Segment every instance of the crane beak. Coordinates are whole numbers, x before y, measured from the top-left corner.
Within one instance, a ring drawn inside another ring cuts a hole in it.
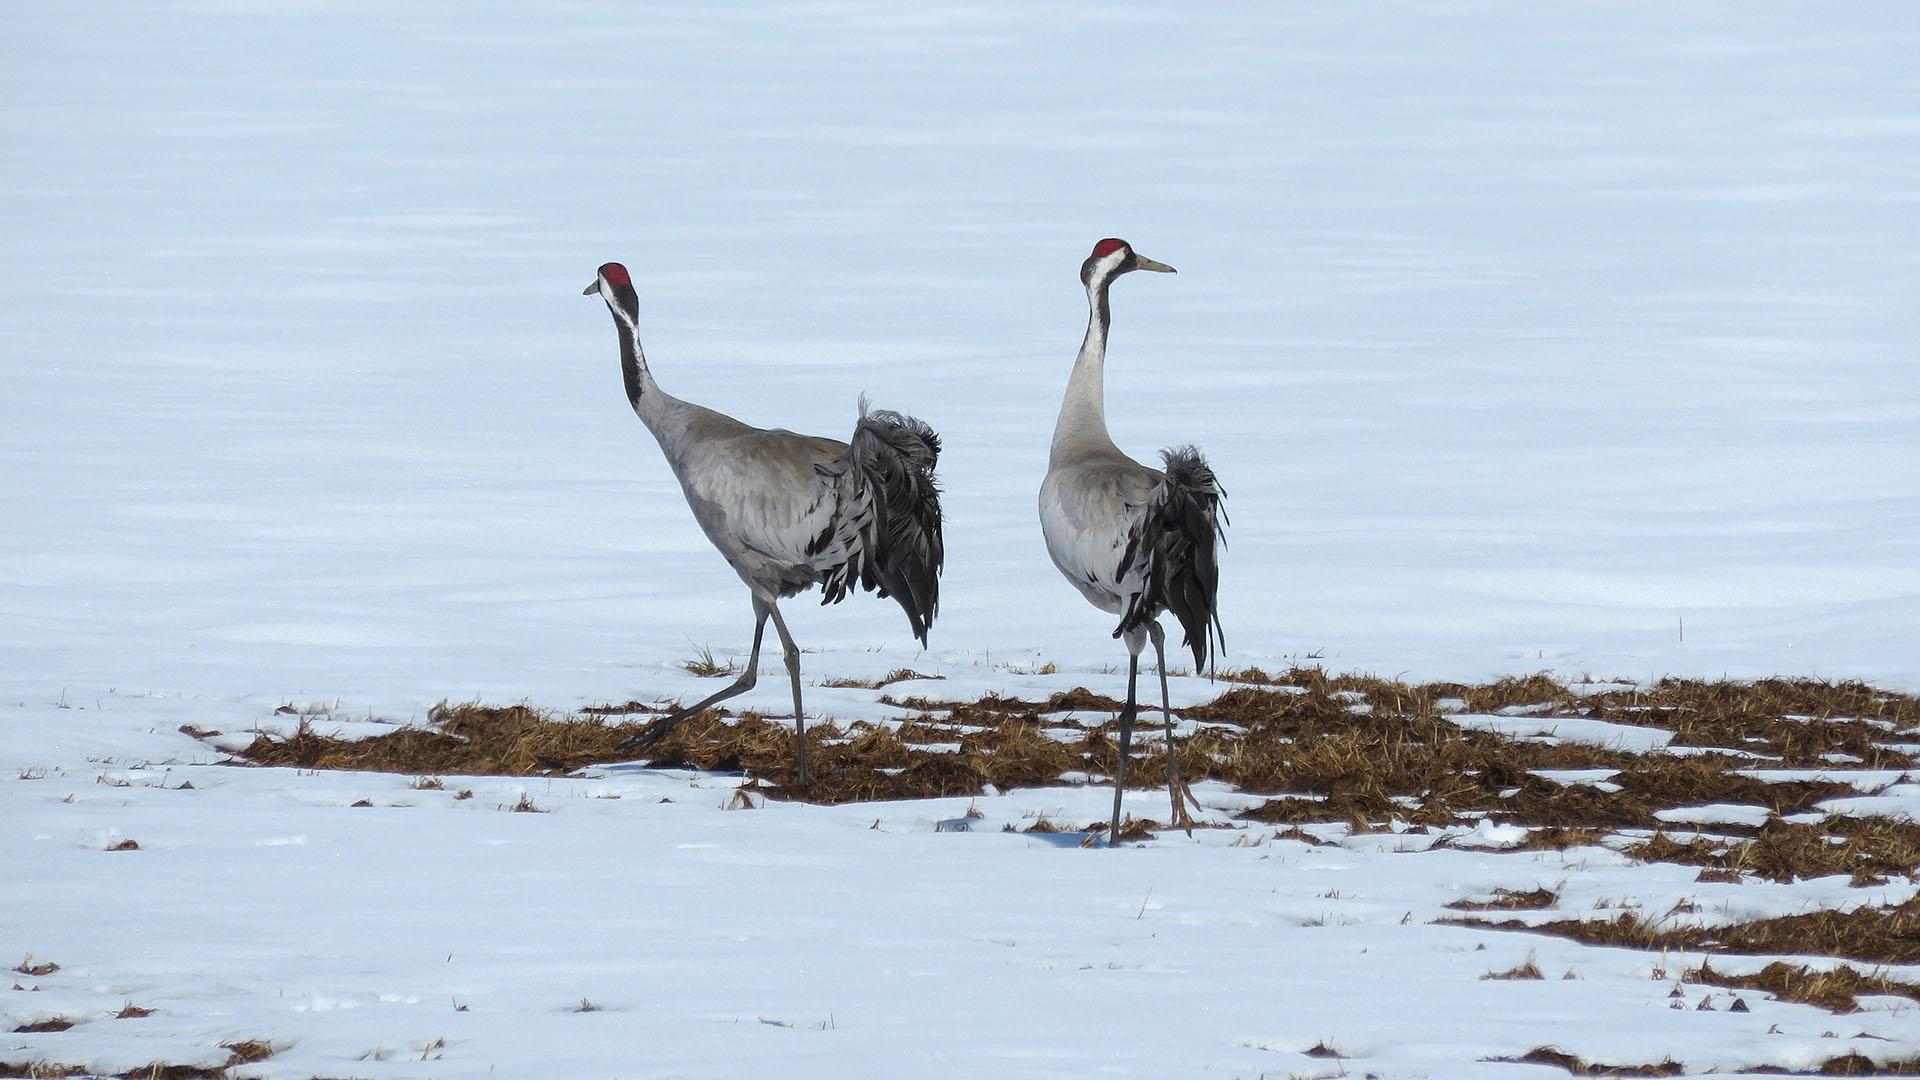
[[[600,293],[601,289],[601,282],[597,277],[594,282],[588,286],[583,290],[582,295],[592,295]]]
[[[1140,256],[1136,252],[1133,262],[1133,269],[1170,273],[1176,273],[1174,268],[1163,263]]]

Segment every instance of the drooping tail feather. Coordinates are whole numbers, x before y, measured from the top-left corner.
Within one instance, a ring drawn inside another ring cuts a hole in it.
[[[1117,638],[1155,618],[1162,609],[1171,611],[1184,629],[1186,646],[1192,650],[1196,672],[1207,669],[1209,657],[1225,647],[1217,610],[1218,567],[1216,547],[1224,543],[1221,531],[1227,520],[1222,504],[1225,494],[1198,449],[1189,445],[1162,451],[1165,472],[1129,540],[1118,569],[1122,581],[1133,587],[1115,634]]]
[[[846,560],[828,571],[823,587],[823,604],[840,601],[852,585],[895,599],[907,615],[913,634],[924,646],[938,607],[939,576],[944,564],[942,516],[934,473],[941,440],[929,425],[910,416],[887,410],[870,411],[863,395],[860,417],[844,458],[816,468],[824,475],[835,477],[842,488],[842,507],[836,545],[846,552]]]

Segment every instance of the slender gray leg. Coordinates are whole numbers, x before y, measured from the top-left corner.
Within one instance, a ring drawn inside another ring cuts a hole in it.
[[[800,677],[800,654],[775,603],[768,603],[771,616],[783,646],[785,663],[789,674],[793,694],[797,783],[804,788],[810,781],[806,748]]]
[[[732,698],[753,688],[757,680],[757,667],[765,625],[771,610],[770,606],[755,596],[753,603],[756,621],[750,658],[743,672],[733,683],[690,707],[680,709],[665,717],[654,720],[639,732],[622,742],[618,749],[650,749],[686,718],[699,713],[719,702]]]
[[[1181,779],[1175,739],[1175,719],[1171,709],[1164,650],[1165,634],[1157,622],[1147,624],[1148,633],[1155,650],[1165,726],[1165,739],[1168,769],[1168,781],[1173,815],[1171,823],[1174,827],[1183,828],[1191,835],[1193,821],[1187,810],[1186,800],[1193,797]]]
[[[1121,806],[1133,724],[1136,713],[1136,688],[1138,669],[1138,652],[1137,647],[1129,658],[1129,677],[1127,702],[1119,718],[1119,742],[1118,757],[1114,777],[1115,792],[1109,846],[1118,846],[1121,826]]]

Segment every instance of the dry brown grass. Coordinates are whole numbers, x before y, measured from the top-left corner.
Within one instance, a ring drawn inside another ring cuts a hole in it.
[[[10,1030],[14,1033],[45,1033],[65,1031],[75,1026],[76,1021],[63,1016],[57,1016],[20,1025]]]
[[[213,1067],[156,1062],[121,1073],[111,1074],[112,1080],[230,1080],[234,1067],[264,1061],[278,1052],[272,1044],[264,1040],[251,1040],[224,1042],[219,1045],[229,1053],[225,1063]],[[0,1062],[0,1078],[29,1078],[35,1080],[84,1076],[99,1077],[104,1075],[83,1067],[50,1062]]]
[[[1739,880],[1742,872],[1780,882],[1837,874],[1848,874],[1855,885],[1884,884],[1889,875],[1920,876],[1920,826],[1890,819],[1831,816],[1817,825],[1788,823],[1775,816],[1762,825],[1755,839],[1739,841],[1698,837],[1682,841],[1662,832],[1624,849],[1626,854],[1646,860],[1697,865],[1722,872],[1716,880]]]
[[[261,734],[239,756],[257,764],[316,769],[339,769],[407,773],[430,777],[440,774],[558,775],[589,764],[620,758],[619,743],[636,729],[608,724],[598,719],[562,717],[520,705],[501,707],[441,702],[429,711],[427,728],[405,728],[364,739],[341,739],[318,735],[304,726],[285,739]]]
[[[1856,1052],[1851,1052],[1845,1055],[1827,1059],[1813,1072],[1789,1074],[1795,1075],[1840,1076],[1905,1076],[1920,1075],[1920,1058],[1911,1058],[1877,1064],[1867,1057]],[[1780,1070],[1763,1070],[1774,1073]],[[1742,1070],[1750,1072],[1762,1070]]]
[[[1236,686],[1182,715],[1204,726],[1180,745],[1184,774],[1278,796],[1243,817],[1295,828],[1306,822],[1332,822],[1371,832],[1396,819],[1416,825],[1449,826],[1483,817],[1532,829],[1516,848],[1559,848],[1600,842],[1619,829],[1661,830],[1657,810],[1730,802],[1790,815],[1853,790],[1838,780],[1772,782],[1741,774],[1754,762],[1731,751],[1758,751],[1794,765],[1821,761],[1824,753],[1849,753],[1876,767],[1905,765],[1908,755],[1881,745],[1891,734],[1868,720],[1906,729],[1920,722],[1920,700],[1853,684],[1771,679],[1752,684],[1669,680],[1647,688],[1609,686],[1583,694],[1539,675],[1474,686],[1452,683],[1409,684],[1362,674],[1332,675],[1315,666],[1274,673],[1249,668],[1226,674]],[[756,793],[828,803],[978,794],[989,784],[1003,789],[1059,784],[1064,773],[1109,774],[1120,702],[1078,687],[1037,701],[997,695],[962,701],[880,697],[915,714],[898,725],[812,723],[806,736],[816,778],[804,791],[795,787],[789,722],[711,710],[680,723],[651,752],[655,764],[745,773]],[[632,755],[618,746],[636,728],[600,719],[652,709],[631,701],[560,717],[523,706],[438,705],[427,725],[354,741],[323,738],[304,728],[286,739],[261,737],[241,755],[251,762],[311,768],[369,769],[413,774],[416,788],[431,790],[441,774],[554,775]],[[1689,863],[1722,878],[1743,872],[1777,881],[1844,871],[1860,884],[1920,871],[1920,825],[1834,817],[1814,826],[1771,821],[1748,841],[1678,840],[1664,832],[1631,848],[1638,857]],[[1686,756],[1522,739],[1461,728],[1448,711],[1510,709],[1541,716],[1589,717],[1672,730],[1678,742],[1730,751]],[[1143,789],[1160,785],[1158,735],[1141,743],[1129,783]],[[1611,769],[1613,790],[1548,781],[1540,769]],[[876,684],[924,676],[901,668]]]
[[[1479,978],[1483,981],[1542,980],[1546,977],[1537,965],[1534,956],[1530,953],[1524,962],[1504,971],[1483,973]]]
[[[1858,996],[1862,994],[1890,995],[1920,1001],[1920,986],[1890,980],[1882,976],[1864,973],[1844,964],[1825,971],[1776,961],[1753,973],[1735,974],[1718,971],[1706,960],[1702,965],[1681,974],[1684,981],[1729,988],[1763,990],[1784,1001],[1816,1005],[1836,1013],[1851,1013],[1859,1010]]]
[[[1506,1057],[1486,1059],[1494,1062],[1535,1064],[1557,1066],[1576,1076],[1611,1077],[1663,1077],[1684,1075],[1685,1065],[1668,1058],[1661,1062],[1636,1065],[1614,1065],[1588,1062],[1550,1046],[1542,1046],[1516,1057]]]
[[[128,1002],[114,1015],[115,1019],[143,1018],[152,1014],[155,1010],[146,1008]]]
[[[276,1048],[267,1040],[251,1039],[247,1040],[223,1042],[221,1046],[229,1051],[228,1068],[240,1064],[248,1064],[267,1059],[277,1052]]]
[[[945,676],[933,674],[924,674],[905,667],[896,669],[876,679],[864,680],[848,677],[827,679],[821,684],[826,687],[841,688],[879,689],[901,682],[915,680],[944,680]]]
[[[54,1080],[60,1078],[98,1075],[83,1067],[43,1062],[14,1062],[0,1061],[0,1078],[28,1078],[28,1080]]]
[[[731,658],[724,663],[717,662],[710,648],[702,646],[696,656],[679,663],[682,669],[698,677],[710,678],[737,674],[738,670]]]
[[[1920,963],[1920,896],[1901,904],[1885,907],[1862,907],[1846,912],[1826,910],[1749,921],[1721,927],[1667,926],[1629,911],[1611,920],[1568,919],[1530,925],[1515,920],[1493,921],[1476,915],[1441,920],[1449,924],[1550,934],[1587,943],[1655,950],[1684,950],[1708,953],[1822,955],[1879,963]]]
[[[1452,909],[1474,911],[1497,910],[1539,910],[1553,907],[1558,901],[1559,896],[1557,891],[1541,887],[1526,891],[1518,891],[1499,887],[1486,899],[1462,899],[1451,902],[1444,906]]]
[[[21,962],[10,970],[17,973],[33,976],[43,976],[50,975],[60,970],[60,966],[56,963],[50,962],[35,963],[33,954],[27,952]]]

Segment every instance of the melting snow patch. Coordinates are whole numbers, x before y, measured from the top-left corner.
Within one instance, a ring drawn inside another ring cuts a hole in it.
[[[1482,819],[1470,830],[1455,837],[1451,844],[1457,847],[1492,848],[1506,848],[1522,843],[1530,833],[1526,827],[1513,824],[1495,823],[1487,819]]]
[[[1573,717],[1529,716],[1502,710],[1497,714],[1460,714],[1447,717],[1450,721],[1465,729],[1495,732],[1512,737],[1541,737],[1564,742],[1601,746],[1633,752],[1644,752],[1667,748],[1673,733],[1663,729]]]
[[[1655,811],[1655,817],[1664,822],[1680,824],[1733,824],[1753,826],[1763,825],[1773,812],[1764,807],[1733,804],[1708,804],[1700,806],[1671,808]]]

